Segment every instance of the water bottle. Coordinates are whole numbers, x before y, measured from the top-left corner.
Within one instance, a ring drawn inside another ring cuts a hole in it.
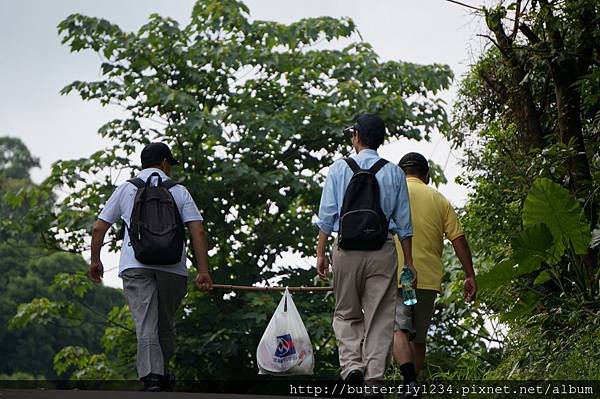
[[[401,285],[403,296],[403,301],[405,305],[413,305],[417,303],[416,294],[414,289],[412,285],[413,274],[408,266],[405,264],[402,270],[400,281],[401,279]]]

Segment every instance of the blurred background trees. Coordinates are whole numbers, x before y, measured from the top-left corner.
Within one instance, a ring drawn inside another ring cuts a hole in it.
[[[30,169],[38,166],[38,161],[18,138],[0,137],[0,197],[4,198],[0,205],[0,280],[0,359],[0,374],[5,378],[12,376],[22,379],[30,377],[45,378],[56,378],[53,360],[56,353],[68,345],[84,346],[98,352],[102,347],[100,339],[106,326],[105,315],[115,306],[123,303],[122,293],[115,289],[101,286],[91,287],[86,295],[79,297],[70,295],[70,287],[63,290],[53,289],[53,282],[82,271],[87,263],[78,255],[54,251],[47,248],[23,225],[30,207],[51,205],[48,199],[23,194],[27,191],[31,193],[34,185],[29,176]],[[25,309],[21,304],[34,303],[28,308],[30,319],[40,323],[29,323],[19,328],[9,328],[11,318]],[[60,309],[47,307],[45,302],[54,301],[64,303],[71,301],[74,296],[80,304],[78,314],[69,315]]]

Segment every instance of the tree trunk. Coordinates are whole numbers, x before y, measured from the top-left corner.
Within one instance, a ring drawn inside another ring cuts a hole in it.
[[[572,143],[575,150],[576,154],[568,160],[569,178],[570,176],[569,189],[580,197],[587,198],[591,193],[590,189],[592,183],[590,170],[590,166],[587,155],[583,136],[580,107],[581,100],[579,90],[575,87],[576,81],[579,77],[574,67],[561,67],[551,63],[551,68],[555,85],[555,90],[557,109],[557,119],[561,142],[567,144]]]
[[[510,86],[508,96],[510,108],[514,115],[519,130],[525,137],[529,148],[542,148],[544,145],[544,133],[541,125],[539,112],[534,101],[532,91],[530,85],[527,81],[527,72],[525,66],[513,47],[512,39],[506,34],[499,18],[496,15],[488,14],[486,20],[488,27],[494,34],[497,40],[496,45],[502,54],[505,64],[510,68]]]

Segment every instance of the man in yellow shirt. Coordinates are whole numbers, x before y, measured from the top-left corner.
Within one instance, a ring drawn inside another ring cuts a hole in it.
[[[466,302],[474,299],[477,290],[470,249],[455,211],[447,199],[435,189],[429,186],[429,166],[424,156],[417,153],[408,153],[400,160],[399,165],[404,171],[407,179],[413,229],[413,259],[418,278],[416,293],[417,305],[408,306],[403,304],[401,289],[397,297],[396,317],[393,354],[396,362],[399,366],[407,385],[414,385],[418,374],[422,368],[425,360],[427,332],[433,315],[435,298],[440,291],[443,272],[442,267],[442,255],[445,237],[451,242],[465,272],[464,295]],[[396,243],[400,268],[403,257],[401,246]]]

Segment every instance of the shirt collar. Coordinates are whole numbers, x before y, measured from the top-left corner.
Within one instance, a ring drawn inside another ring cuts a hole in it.
[[[408,181],[422,184],[426,184],[420,178],[413,176],[407,176],[406,179]]]
[[[164,180],[169,178],[161,169],[155,168],[146,168],[139,172],[138,176],[137,177],[143,180],[145,180],[151,175],[154,173],[158,173],[160,177]]]
[[[378,152],[376,150],[367,148],[360,151],[357,155],[358,156],[378,156]]]

